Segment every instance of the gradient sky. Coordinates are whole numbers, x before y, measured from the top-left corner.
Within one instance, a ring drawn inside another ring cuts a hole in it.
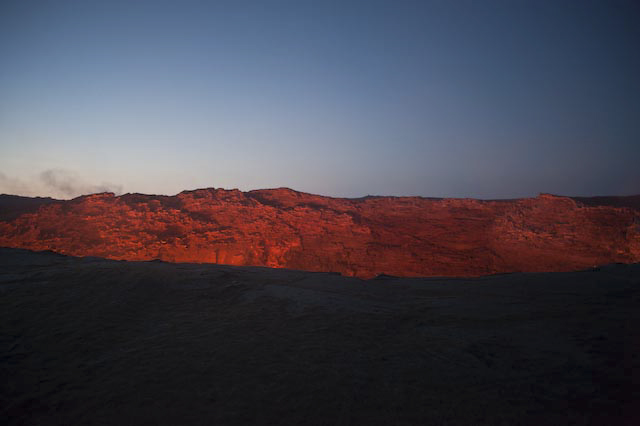
[[[640,2],[631,1],[461,1],[241,1],[55,1],[1,0],[0,5],[0,192],[68,198],[80,193],[104,190],[166,194],[204,187],[251,189],[285,186],[322,195],[357,197],[369,194],[499,198],[534,196],[541,192],[571,195],[640,194]]]

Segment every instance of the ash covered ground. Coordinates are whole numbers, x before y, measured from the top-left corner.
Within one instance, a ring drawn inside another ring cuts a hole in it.
[[[8,425],[235,425],[258,424],[341,425],[489,424],[493,425],[586,424],[639,424],[640,391],[640,265],[611,265],[580,272],[493,275],[479,278],[398,278],[383,276],[368,281],[331,274],[251,267],[153,262],[131,262],[74,257],[15,249],[0,249],[0,407]]]

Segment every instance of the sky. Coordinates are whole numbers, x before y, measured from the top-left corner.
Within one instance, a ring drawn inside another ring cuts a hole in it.
[[[175,194],[183,190],[210,187],[250,189],[281,187],[336,197],[375,195],[494,198],[530,197],[544,192],[574,196],[640,194],[640,3],[634,0],[375,1],[265,1],[134,1],[51,1],[1,0],[0,5],[0,193],[65,198],[93,192]]]

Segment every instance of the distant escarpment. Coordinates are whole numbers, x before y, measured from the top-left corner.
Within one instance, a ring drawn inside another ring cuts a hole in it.
[[[159,259],[172,262],[203,262],[337,272],[347,275],[367,278],[382,274],[401,276],[473,276],[496,273],[575,270],[613,262],[631,263],[640,261],[640,196],[573,198],[549,195],[513,200],[433,199],[414,197],[366,197],[358,199],[343,199],[318,196],[285,189],[245,191],[218,189],[201,189],[170,196],[131,194],[117,196],[107,193],[84,196],[68,201],[0,196],[0,246],[54,251],[75,256],[97,256],[114,259],[133,260]]]

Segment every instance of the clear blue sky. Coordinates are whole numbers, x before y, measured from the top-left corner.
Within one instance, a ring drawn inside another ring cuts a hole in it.
[[[330,196],[409,195],[496,198],[534,196],[541,192],[577,195],[640,193],[640,7],[638,1],[517,1],[326,1],[187,1],[49,1],[3,0],[0,6],[0,192],[67,197],[104,188],[124,192],[174,194],[182,190],[213,186],[246,190],[282,186]]]

